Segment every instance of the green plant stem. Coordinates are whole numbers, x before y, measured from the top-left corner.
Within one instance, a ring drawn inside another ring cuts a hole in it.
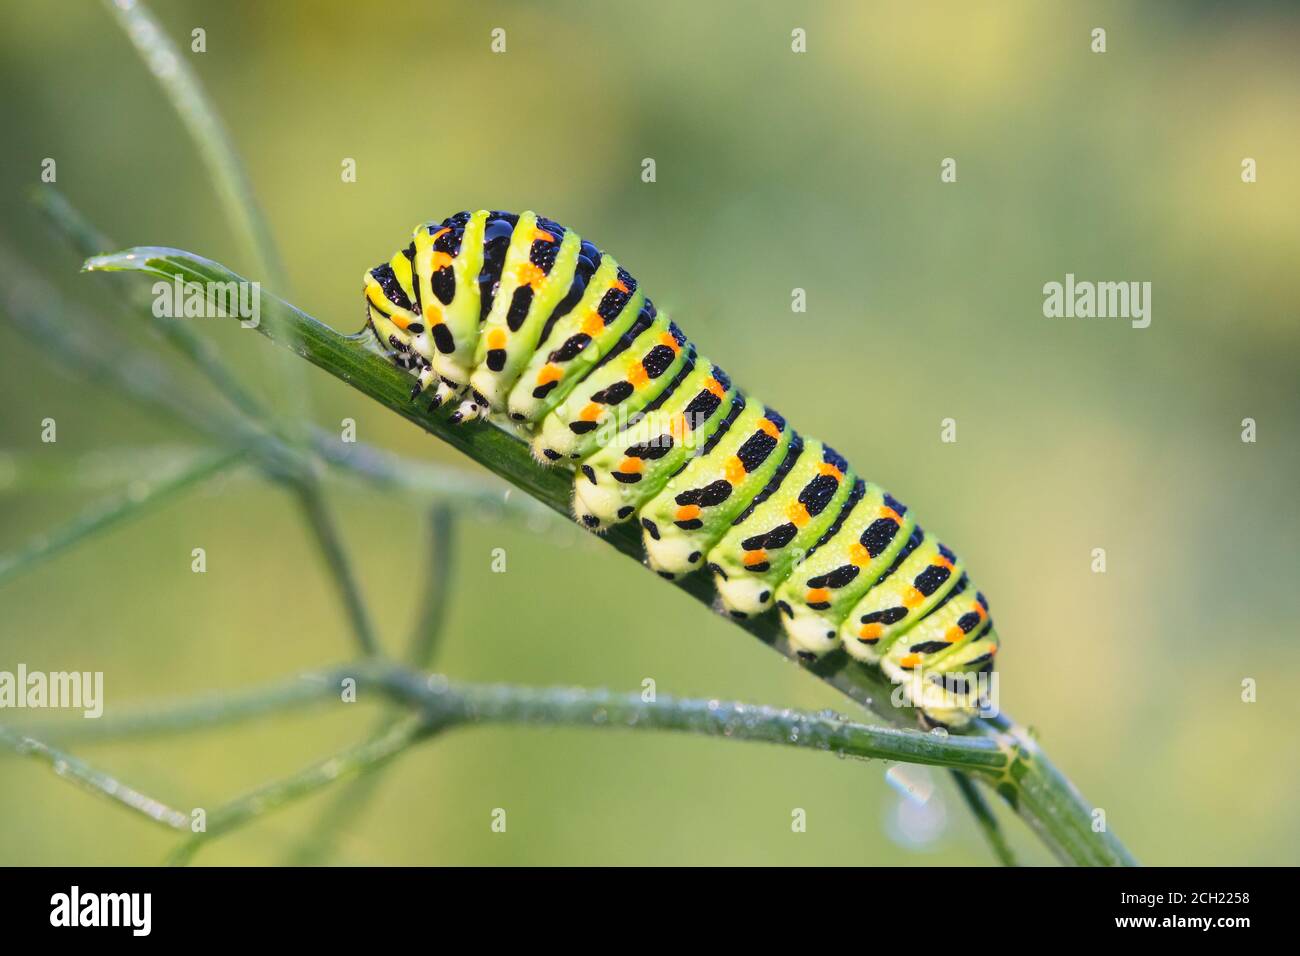
[[[145,317],[162,338],[183,354],[234,407],[250,419],[265,423],[271,420],[270,412],[256,396],[243,385],[220,357],[210,340],[199,335],[190,323],[181,319],[155,315],[153,297],[146,287],[136,284],[126,284],[115,290],[124,308],[133,315]],[[31,189],[32,201],[56,233],[70,245],[83,259],[112,249],[116,244],[97,228],[53,186],[42,186]]]
[[[303,501],[303,507],[328,569],[335,576],[359,646],[371,653],[376,645],[357,582],[339,542],[339,535],[326,509],[321,505],[318,479],[300,452],[257,425],[195,401],[188,391],[172,383],[161,369],[148,365],[109,335],[76,334],[77,326],[53,289],[18,269],[5,249],[0,248],[0,281],[4,282],[4,305],[14,324],[32,333],[37,341],[49,343],[76,357],[73,367],[82,375],[93,372],[98,380],[113,384],[122,394],[224,443],[230,443],[251,453],[271,478],[288,484]]]
[[[329,573],[335,578],[355,639],[365,654],[378,653],[378,642],[357,579],[341,541],[341,536],[327,506],[319,479],[306,455],[297,454],[310,439],[303,428],[287,429],[279,425],[266,407],[242,385],[207,342],[181,319],[156,315],[151,297],[141,286],[124,284],[115,288],[128,312],[146,317],[153,328],[191,362],[242,415],[268,434],[265,444],[276,448],[276,472],[297,493],[302,512]],[[66,198],[51,188],[35,191],[35,202],[58,233],[84,256],[110,247],[111,241],[84,218]],[[283,468],[281,461],[296,461],[297,467]],[[226,423],[231,428],[244,425],[242,421]]]
[[[243,245],[253,255],[261,271],[276,288],[287,294],[289,287],[282,261],[230,136],[197,76],[142,0],[104,0],[165,94],[192,138],[217,189],[218,196]],[[294,484],[327,567],[336,580],[356,639],[364,653],[377,653],[378,645],[355,573],[341,545],[339,532],[328,510],[315,475],[307,470],[297,473]],[[275,407],[288,413],[280,429],[291,445],[300,449],[308,443],[301,424],[307,419],[306,391],[298,364],[277,358],[274,379],[282,397]],[[237,405],[270,423],[270,418],[236,386],[232,391],[233,377],[216,370],[186,334],[169,327],[167,334]],[[285,341],[293,342],[295,329],[285,328],[278,331]],[[280,317],[270,316],[267,323],[275,325]],[[96,238],[91,231],[84,238]]]
[[[79,759],[33,737],[22,734],[0,725],[0,743],[17,755],[31,757],[47,764],[58,776],[71,781],[83,788],[173,830],[187,830],[189,818],[183,813],[125,784]]]
[[[358,644],[369,653],[378,645],[355,576],[351,571],[336,528],[322,502],[318,480],[301,454],[264,428],[195,400],[189,391],[173,382],[162,368],[146,363],[109,333],[99,329],[93,334],[78,331],[80,324],[54,289],[20,266],[7,250],[0,246],[0,280],[3,284],[3,306],[8,317],[33,340],[61,350],[59,365],[82,379],[88,376],[115,387],[122,395],[224,444],[232,444],[250,453],[272,479],[287,483],[297,493],[328,570],[335,576]],[[333,453],[337,466],[392,483],[408,480],[438,487],[427,468],[415,480],[393,458],[363,450],[350,455]],[[465,491],[469,480],[453,478],[444,483],[444,494]],[[165,327],[178,322],[158,319],[146,310],[151,319]],[[329,445],[323,436],[314,439],[319,446]],[[117,290],[126,297],[128,291],[120,285]],[[475,500],[482,501],[482,492],[478,492]]]
[[[196,701],[184,701],[91,721],[46,720],[23,729],[60,742],[99,742],[194,731],[259,719],[273,713],[332,701],[340,704],[343,680],[355,680],[358,701],[374,696],[420,713],[439,726],[491,723],[672,730],[841,752],[845,755],[944,766],[996,777],[1007,773],[1012,756],[997,738],[949,736],[917,730],[876,727],[834,716],[736,702],[663,696],[647,702],[639,693],[623,694],[600,689],[546,688],[450,681],[406,666],[367,658],[336,668],[310,672],[257,689],[215,695]]]
[[[322,705],[339,700],[342,680],[346,677],[369,673],[370,662],[362,660],[344,669],[313,671],[253,689],[239,689],[149,705],[121,713],[109,713],[96,720],[48,718],[32,724],[19,726],[17,730],[48,738],[62,745],[111,743],[117,741],[170,736],[227,727],[258,720],[287,711]]]
[[[445,466],[407,459],[361,442],[342,442],[338,435],[316,428],[310,430],[311,450],[333,468],[391,489],[479,506],[488,511],[526,517],[551,514],[527,496],[504,496],[505,486],[485,485],[479,477]],[[139,283],[130,283],[117,291],[129,312],[147,317],[162,337],[188,358],[220,393],[248,418],[268,427],[271,423],[269,410],[230,370],[207,339],[197,334],[189,322],[154,316],[152,296]],[[55,187],[47,185],[32,189],[32,200],[58,235],[85,259],[113,248],[112,240],[94,227]],[[98,342],[105,336],[102,328],[94,338]],[[289,452],[281,447],[282,458]]]
[[[259,272],[280,294],[289,295],[290,289],[282,260],[228,130],[190,65],[143,0],[104,0],[105,6],[131,42],[189,134],[214,185],[221,206],[244,252],[251,257]],[[303,439],[298,426],[308,418],[308,398],[300,368],[283,355],[272,355],[272,382],[279,399],[273,405],[282,415],[291,445],[302,447]],[[292,341],[293,329],[283,329],[279,337]],[[279,318],[272,316],[265,320],[274,325]]]
[[[429,509],[428,522],[428,543],[429,565],[422,596],[405,660],[413,668],[426,669],[432,666],[440,645],[453,594],[454,564],[456,550],[455,529],[455,512],[444,503],[438,502]]]
[[[452,512],[487,520],[513,520],[526,530],[545,532],[570,525],[532,498],[524,495],[503,495],[506,486],[480,479],[461,469],[386,453],[362,444],[345,443],[325,433],[314,436],[321,459],[330,469],[320,476],[325,481],[339,484],[351,492],[361,487],[395,493],[423,506],[442,505]],[[9,449],[0,451],[0,495],[24,492],[108,492],[145,475],[169,474],[189,465],[210,449],[194,443],[166,443],[141,446],[119,446],[76,453]],[[248,479],[255,480],[260,473],[250,469]]]
[[[167,862],[172,865],[186,865],[205,843],[271,811],[312,794],[328,785],[372,771],[387,763],[430,732],[427,722],[419,717],[408,717],[358,745],[350,747],[291,776],[271,783],[218,808],[208,816],[206,830],[187,839],[170,855]]]
[[[956,770],[950,770],[951,775],[960,794],[972,813],[980,830],[998,861],[1005,866],[1014,866],[1018,865],[1014,854],[1000,826],[992,809],[981,792],[966,773]]]
[[[945,766],[961,766],[983,774],[1004,771],[1010,758],[997,742],[987,738],[947,738],[921,732],[872,727],[825,716],[731,702],[666,698],[648,702],[639,695],[593,690],[448,683],[397,667],[369,674],[385,693],[415,709],[418,714],[387,724],[366,741],[236,799],[210,814],[206,831],[186,841],[170,859],[171,863],[187,863],[204,842],[338,781],[373,772],[416,743],[454,727],[481,724],[539,725],[674,731],[788,745],[863,757]],[[311,853],[304,860],[316,862]]]
[[[232,724],[331,700],[342,707],[340,692],[344,679],[356,680],[358,700],[372,693],[407,708],[408,717],[385,723],[372,737],[285,779],[268,784],[208,814],[206,831],[185,842],[176,859],[183,863],[207,840],[337,781],[376,769],[410,746],[435,733],[457,727],[488,724],[663,730],[835,752],[849,756],[959,768],[974,774],[996,777],[1006,772],[1012,755],[994,738],[949,737],[912,730],[874,727],[826,715],[727,701],[663,697],[649,702],[640,695],[574,688],[541,688],[452,682],[398,665],[365,659],[350,666],[303,675],[268,687],[91,721],[48,721],[34,729],[58,741],[100,742],[149,735],[171,734]],[[167,808],[47,745],[37,743],[38,754],[87,772],[73,778],[88,783],[132,808]],[[34,753],[22,732],[0,727],[0,738],[15,753]],[[171,810],[168,826],[188,827],[186,816]]]
[[[295,338],[302,356],[462,452],[527,493],[558,514],[568,517],[573,474],[564,468],[538,468],[523,442],[515,435],[479,422],[464,427],[448,424],[448,411],[427,412],[422,403],[410,401],[410,377],[382,357],[368,332],[349,336],[337,332],[274,296],[263,295],[263,311],[277,313],[298,331]],[[86,260],[86,271],[140,271],[157,276],[181,275],[188,281],[210,283],[244,280],[215,262],[179,250],[143,247]],[[914,713],[901,711],[891,700],[893,685],[874,670],[857,665],[841,651],[825,657],[807,669],[869,708],[899,724],[914,724]],[[777,621],[768,616],[734,623],[792,659],[797,659]],[[638,532],[628,525],[618,525],[601,539],[640,563],[643,553]],[[702,575],[692,575],[672,584],[708,606],[714,601],[710,582]],[[263,323],[258,330],[283,346],[270,325]]]
[[[87,509],[66,525],[32,539],[16,551],[0,556],[0,584],[54,556],[94,534],[143,514],[178,494],[243,461],[245,457],[243,450],[209,452],[164,477],[132,482],[124,492],[111,496]]]
[[[454,530],[454,512],[443,503],[436,503],[429,510],[429,567],[424,579],[425,585],[406,657],[407,665],[426,670],[432,663],[439,645],[452,596],[452,566],[455,551]],[[357,818],[377,792],[384,775],[380,770],[354,778],[323,811],[315,824],[289,855],[287,862],[299,866],[322,865],[334,856],[339,833],[349,822]],[[381,733],[398,721],[400,715],[393,711],[380,718],[373,733]]]
[[[328,512],[319,482],[306,482],[299,488],[298,499],[306,514],[308,526],[312,531],[322,554],[339,588],[359,647],[366,655],[378,655],[381,649],[357,582],[336,527]]]
[[[447,423],[447,410],[430,413],[409,399],[409,377],[383,358],[363,334],[349,336],[336,332],[287,303],[264,295],[263,312],[274,312],[296,330],[294,345],[303,357],[468,455],[562,514],[568,511],[572,477],[564,470],[538,468],[519,437],[480,422],[461,427]],[[974,721],[969,735],[992,739],[1015,755],[1014,771],[998,781],[997,790],[1060,860],[1069,864],[1130,865],[1134,860],[1113,833],[1091,831],[1092,808],[1031,739],[1009,721]],[[893,701],[893,686],[876,670],[856,664],[842,650],[826,656],[807,669],[827,683],[898,726],[914,722],[914,715]],[[218,263],[179,250],[142,247],[86,261],[87,271],[141,271],[159,276],[179,273],[196,282],[241,281]],[[772,615],[734,623],[792,660],[798,659]],[[604,540],[640,562],[642,548],[636,530],[626,525],[614,527]],[[692,575],[675,584],[707,606],[713,603],[712,589],[703,575]],[[275,330],[266,324],[259,329],[276,341]]]
[[[341,704],[343,681],[355,680],[358,701],[372,694],[421,714],[426,721],[441,728],[474,724],[556,725],[680,731],[840,752],[846,755],[950,767],[996,776],[1007,772],[1012,756],[994,738],[951,736],[914,730],[876,727],[833,716],[738,702],[664,696],[648,701],[641,694],[566,687],[536,688],[516,685],[457,682],[401,665],[365,658],[337,668],[310,672],[254,690],[220,694],[88,721],[48,720],[18,730],[36,732],[59,741],[99,742],[225,726],[287,710],[330,701]]]
[[[12,324],[31,341],[54,353],[53,367],[79,388],[89,379],[109,386],[129,401],[203,435],[221,445],[230,445],[250,453],[273,480],[284,481],[302,466],[300,457],[275,437],[237,417],[194,398],[191,390],[173,380],[164,366],[143,357],[107,329],[95,328],[79,320],[79,310],[68,307],[52,285],[36,277],[32,269],[0,242],[0,308]]]
[[[281,290],[287,290],[284,271],[277,249],[254,196],[253,189],[228,132],[188,62],[144,3],[139,0],[104,0],[106,7],[116,20],[163,91],[194,142],[214,184],[223,209],[234,227],[241,243],[253,255],[260,270]]]
[[[411,460],[360,442],[344,443],[335,436],[316,428],[313,433],[313,447],[322,460],[338,471],[349,474],[386,490],[433,500],[444,505],[453,505],[462,513],[523,519],[526,527],[544,531],[566,523],[531,496],[510,494],[510,486],[502,482],[488,481],[463,469]]]
[[[0,494],[66,492],[81,496],[115,491],[143,476],[156,477],[178,473],[212,451],[209,447],[196,444],[167,443],[141,446],[120,446],[76,452],[46,446],[0,450]]]
[[[665,730],[806,748],[851,756],[948,767],[957,766],[977,773],[998,774],[1008,765],[1009,755],[994,738],[943,736],[912,730],[876,727],[831,716],[732,701],[674,698],[666,695],[648,702],[640,694],[566,688],[530,688],[507,685],[475,685],[413,681],[410,673],[394,673],[388,678],[390,693],[421,707],[438,727],[462,724],[499,724],[598,727],[608,726],[642,730]]]
[[[383,768],[353,777],[332,799],[283,860],[287,866],[321,866],[327,864],[336,857],[340,840],[348,825],[356,820],[377,793],[383,781]],[[401,719],[395,715],[378,723],[378,733],[388,730]]]

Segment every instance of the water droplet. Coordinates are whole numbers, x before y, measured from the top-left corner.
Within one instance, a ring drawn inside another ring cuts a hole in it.
[[[426,685],[430,691],[437,693],[445,693],[449,686],[449,680],[445,675],[439,674],[430,674],[426,680]]]

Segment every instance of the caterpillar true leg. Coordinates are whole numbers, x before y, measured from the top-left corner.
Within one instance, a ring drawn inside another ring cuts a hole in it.
[[[741,618],[777,608],[789,639],[802,656],[818,657],[839,647],[901,684],[927,724],[964,725],[980,705],[982,678],[991,670],[998,643],[985,598],[974,589],[957,555],[917,525],[907,506],[855,473],[834,449],[789,427],[782,416],[736,388],[640,290],[634,276],[575,232],[531,212],[516,214],[481,210],[418,226],[408,247],[364,275],[367,324],[393,361],[416,376],[411,399],[431,391],[430,408],[455,404],[449,421],[466,422],[491,413],[505,414],[531,431],[533,454],[541,464],[570,463],[575,471],[574,514],[583,525],[599,531],[617,522],[639,521],[650,567],[669,578],[708,567],[724,609]]]
[[[429,405],[431,411],[460,396],[467,386],[463,385],[458,385],[440,376]]]

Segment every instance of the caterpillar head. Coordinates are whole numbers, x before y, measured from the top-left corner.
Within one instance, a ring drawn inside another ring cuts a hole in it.
[[[366,307],[367,325],[374,333],[381,348],[392,353],[395,363],[407,368],[422,364],[424,324],[417,311],[410,260],[400,251],[393,259],[368,270],[363,277],[363,291]]]

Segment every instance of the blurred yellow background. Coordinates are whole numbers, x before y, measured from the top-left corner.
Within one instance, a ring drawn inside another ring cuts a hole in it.
[[[625,262],[652,298],[737,379],[906,501],[969,562],[999,621],[1003,706],[1038,737],[1143,863],[1276,864],[1296,862],[1300,667],[1296,492],[1300,316],[1298,11],[1283,4],[970,4],[160,3],[154,7],[223,113],[288,263],[292,301],[348,332],[361,325],[360,273],[407,243],[412,225],[468,208],[534,209],[574,228]],[[986,864],[992,858],[946,778],[935,773],[937,836],[900,840],[884,765],[727,741],[611,731],[494,728],[459,731],[405,756],[340,839],[337,863]],[[104,670],[108,708],[254,685],[352,656],[348,626],[291,497],[262,482],[235,478],[187,496],[0,587],[0,668]],[[58,188],[121,244],[178,245],[251,273],[189,138],[112,18],[98,3],[2,3],[0,86],[2,237],[95,322],[120,322],[100,277],[86,276],[26,203],[45,157],[57,159]],[[836,693],[582,535],[466,515],[458,524],[455,594],[438,668],[457,678],[635,688],[652,676],[660,692],[845,710]],[[230,730],[78,749],[87,758],[176,806],[211,806],[356,740],[373,716],[316,711]],[[0,322],[0,436],[5,456],[73,465],[88,451],[198,440],[87,380],[70,384],[10,325]],[[164,832],[58,781],[41,765],[0,756],[0,863],[154,863],[173,843]],[[346,488],[331,496],[385,641],[402,647],[425,572],[423,507]],[[360,440],[407,455],[486,473],[325,374],[306,370],[316,422],[356,418]],[[1042,286],[1065,277],[1153,283],[1153,322],[1044,318]],[[205,848],[200,862],[269,864],[285,860],[332,797],[299,803]],[[101,493],[0,482],[0,553],[64,522]],[[219,321],[201,329],[266,394],[267,341]],[[1017,820],[1000,813],[1027,860],[1047,859]],[[490,832],[494,807],[509,810],[508,833]],[[191,548],[206,548],[208,573],[191,573]],[[39,442],[44,417],[57,419],[57,444]],[[807,809],[807,833],[791,833],[792,807]],[[1090,52],[1092,28],[1107,29],[1107,53]],[[790,313],[793,288],[807,290],[807,314]],[[941,419],[957,420],[957,443],[940,442]],[[491,550],[507,550],[508,573],[491,573]],[[206,30],[207,52],[188,53],[193,28]],[[957,159],[957,182],[939,182],[944,157]],[[1258,161],[1258,183],[1241,182],[1243,158]],[[1258,443],[1240,441],[1245,417],[1258,421]],[[1092,549],[1106,548],[1108,572],[1092,573]],[[791,52],[792,29],[807,30],[807,53]],[[1258,681],[1258,702],[1240,701],[1244,678]],[[641,182],[643,158],[656,159],[657,182]],[[341,182],[343,159],[356,159],[357,182]],[[506,30],[506,53],[490,52],[495,27]]]

